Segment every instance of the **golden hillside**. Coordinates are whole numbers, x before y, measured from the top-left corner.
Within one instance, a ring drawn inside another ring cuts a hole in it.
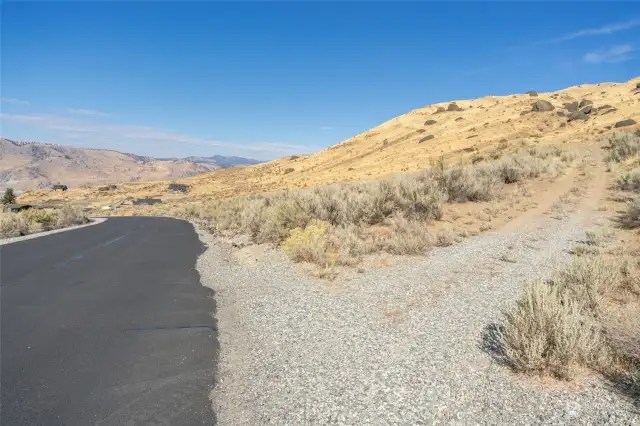
[[[231,168],[180,180],[191,187],[190,199],[205,199],[226,197],[351,180],[370,179],[398,172],[418,170],[429,166],[431,159],[444,155],[446,162],[477,156],[500,143],[515,143],[521,140],[536,141],[541,144],[562,142],[572,144],[614,131],[616,123],[626,120],[640,121],[640,79],[636,78],[625,83],[606,83],[576,86],[555,92],[501,96],[489,96],[473,100],[454,101],[456,108],[447,103],[429,105],[404,114],[314,155],[288,157],[255,166]],[[46,199],[95,200],[107,205],[115,199],[149,196],[178,201],[185,196],[167,194],[167,181],[121,185],[117,191],[108,194],[100,193],[94,188],[74,188],[63,194],[39,190],[21,197],[24,202]],[[533,111],[531,106],[538,101],[548,101],[555,107],[552,111]],[[589,113],[581,119],[570,119],[569,115],[581,103],[592,104],[578,109]],[[630,131],[639,127],[637,123],[623,128]]]

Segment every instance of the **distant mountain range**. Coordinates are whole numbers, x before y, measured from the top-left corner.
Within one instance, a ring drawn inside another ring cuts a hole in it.
[[[0,190],[10,187],[20,191],[25,191],[49,186],[55,183],[61,183],[70,186],[95,185],[130,182],[179,179],[238,165],[249,165],[261,163],[256,160],[239,157],[227,157],[223,156],[175,158],[161,159],[109,150],[81,148],[34,142],[18,142],[2,138],[0,142]]]
[[[209,157],[199,156],[191,156],[183,158],[170,157],[168,158],[158,158],[158,160],[173,161],[183,160],[201,164],[215,164],[223,168],[241,165],[253,165],[261,163],[261,161],[242,157],[214,155]]]

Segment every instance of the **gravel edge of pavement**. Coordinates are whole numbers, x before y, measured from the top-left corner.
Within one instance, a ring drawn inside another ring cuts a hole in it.
[[[108,219],[104,217],[91,217],[89,223],[62,228],[57,229],[49,231],[38,232],[23,236],[3,239],[0,239],[0,246],[23,241],[46,236],[58,233],[72,230],[86,227],[96,225],[104,222]]]
[[[329,422],[335,424],[404,424],[424,424],[415,420],[462,424],[472,420],[478,424],[498,424],[506,421],[517,424],[590,424],[594,421],[609,424],[633,424],[638,417],[626,411],[624,402],[606,391],[602,383],[592,382],[576,395],[566,389],[539,388],[540,392],[528,393],[539,386],[512,377],[508,369],[500,367],[486,357],[482,360],[487,388],[475,386],[467,396],[460,394],[470,378],[461,373],[447,379],[435,376],[418,385],[424,391],[420,401],[411,398],[398,406],[398,401],[384,401],[380,409],[350,412],[349,403],[333,397],[330,382],[341,392],[354,393],[351,398],[357,397],[361,383],[351,383],[351,374],[360,375],[347,363],[345,373],[332,374],[336,368],[307,371],[316,364],[308,364],[307,359],[318,358],[316,352],[324,352],[322,345],[304,350],[309,334],[294,334],[307,331],[306,319],[317,322],[318,318],[305,318],[308,301],[301,297],[334,299],[351,298],[355,292],[369,293],[374,282],[397,275],[415,276],[416,269],[428,262],[427,258],[405,259],[389,270],[364,274],[350,284],[365,284],[347,289],[346,293],[329,295],[319,286],[304,287],[315,280],[299,276],[280,252],[269,249],[268,258],[272,263],[249,267],[239,264],[233,256],[231,247],[191,222],[207,249],[198,257],[197,266],[202,284],[213,289],[216,302],[220,356],[217,368],[217,380],[210,396],[219,425],[288,424],[313,424]],[[459,246],[435,250],[432,254],[449,253],[453,257],[466,246],[479,246],[477,253],[483,252],[480,237],[468,239]],[[375,332],[388,331],[406,321],[411,322],[422,315],[418,310],[404,319],[390,319],[390,326]],[[461,297],[461,306],[465,303],[466,295],[455,289],[452,295],[440,294],[429,308],[444,309],[438,298]],[[569,225],[564,237],[563,247],[583,232],[578,224]],[[330,328],[343,323],[335,320],[345,311],[328,308],[334,316],[322,320]],[[521,274],[513,269],[510,279],[514,286],[509,294],[524,284]],[[378,367],[379,373],[398,373],[411,365]],[[335,352],[348,345],[354,335],[341,342],[325,341]],[[405,391],[403,385],[397,382],[384,387],[393,395],[398,391]],[[502,407],[496,405],[491,388],[503,392]],[[410,366],[424,365],[434,358],[427,356]],[[303,305],[299,315],[290,314],[295,304]],[[396,349],[408,348],[405,338]],[[281,318],[273,311],[279,305],[282,311]],[[466,403],[457,407],[455,395]],[[529,232],[536,234],[542,229],[533,227]],[[391,303],[397,290],[387,295]],[[509,269],[519,268],[495,261]],[[410,382],[400,382],[412,387],[418,384]],[[287,335],[287,327],[292,327],[293,334]],[[410,338],[426,338],[421,333]],[[441,392],[448,397],[432,397]],[[465,361],[473,366],[474,359],[470,358]],[[454,406],[433,405],[442,402]],[[379,385],[378,380],[372,380],[371,385]],[[440,347],[449,343],[437,341]]]

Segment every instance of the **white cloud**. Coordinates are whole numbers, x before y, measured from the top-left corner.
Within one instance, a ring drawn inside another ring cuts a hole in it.
[[[617,32],[634,28],[640,26],[640,19],[633,19],[629,21],[605,25],[597,28],[583,29],[567,34],[552,40],[554,42],[558,42],[571,40],[583,37],[601,35],[609,35]]]
[[[0,102],[2,103],[19,104],[28,105],[30,104],[29,101],[22,100],[14,98],[10,98],[2,97],[1,99],[0,97]]]
[[[312,151],[313,147],[293,144],[265,142],[247,143],[236,143],[219,141],[148,126],[120,124],[114,124],[94,123],[83,119],[47,114],[14,114],[0,113],[0,122],[14,123],[61,132],[57,135],[61,138],[93,140],[136,141],[150,141],[168,143],[209,146],[246,151],[269,153],[276,155],[284,155]]]
[[[68,109],[68,112],[72,114],[81,115],[104,116],[109,116],[109,114],[92,110],[84,109]]]
[[[631,44],[623,44],[621,45],[617,45],[606,49],[602,49],[590,52],[584,55],[583,60],[585,62],[593,64],[621,62],[631,59],[631,53],[635,50]]]

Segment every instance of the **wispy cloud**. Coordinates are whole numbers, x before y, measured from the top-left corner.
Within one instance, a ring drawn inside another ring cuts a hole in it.
[[[18,104],[28,105],[30,104],[29,101],[12,98],[2,97],[0,100],[1,103]]]
[[[624,44],[618,45],[609,48],[596,50],[588,53],[583,57],[583,61],[592,64],[622,62],[631,59],[631,54],[634,50],[634,47],[630,44]]]
[[[101,116],[109,116],[109,114],[93,110],[85,109],[68,109],[67,111],[72,114],[80,115]]]
[[[632,20],[624,22],[610,24],[595,28],[583,29],[567,34],[551,40],[551,42],[558,42],[567,41],[583,37],[602,35],[607,35],[634,28],[640,26],[640,19],[632,19]]]
[[[121,142],[126,141],[135,142],[147,141],[167,143],[197,145],[233,149],[237,151],[249,151],[275,155],[285,155],[312,151],[315,147],[284,143],[261,142],[239,143],[220,141],[149,126],[121,124],[113,124],[97,123],[82,119],[49,114],[14,114],[0,113],[0,122],[13,123],[52,130],[58,132],[57,137],[65,139],[99,140],[104,142],[109,140]]]

